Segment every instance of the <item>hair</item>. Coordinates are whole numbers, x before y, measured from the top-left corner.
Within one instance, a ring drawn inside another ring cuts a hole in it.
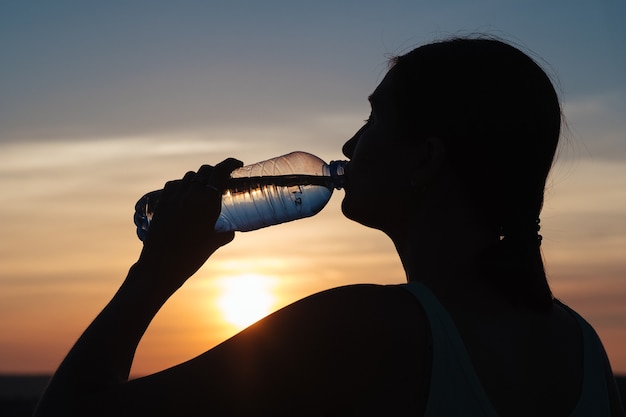
[[[393,58],[391,63],[401,82],[395,92],[405,121],[417,138],[438,137],[443,141],[451,164],[464,182],[477,219],[493,238],[490,246],[477,262],[476,271],[514,302],[544,311],[552,308],[552,295],[547,281],[540,250],[539,217],[542,207],[545,183],[553,161],[561,130],[561,110],[557,94],[548,76],[534,60],[516,48],[499,40],[479,38],[455,38],[422,46],[404,55]]]

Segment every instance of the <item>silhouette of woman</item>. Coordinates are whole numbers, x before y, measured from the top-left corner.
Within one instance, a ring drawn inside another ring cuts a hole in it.
[[[83,334],[58,369],[38,407],[36,415],[146,415],[461,416],[623,416],[611,369],[601,344],[591,327],[578,315],[553,297],[545,277],[540,248],[539,222],[544,186],[559,139],[561,118],[559,100],[547,75],[534,61],[514,47],[495,39],[453,39],[426,45],[394,59],[390,70],[370,98],[372,111],[369,120],[342,148],[349,160],[342,210],[348,218],[388,234],[396,247],[407,276],[408,285],[352,285],[314,294],[274,313],[202,355],[160,373],[129,381],[128,376],[136,347],[150,321],[165,302],[217,249],[233,240],[233,233],[214,234],[212,230],[220,208],[220,196],[230,172],[242,163],[232,159],[188,173],[180,180],[167,183],[141,254],[115,296]],[[374,172],[369,168],[374,163],[382,168]]]

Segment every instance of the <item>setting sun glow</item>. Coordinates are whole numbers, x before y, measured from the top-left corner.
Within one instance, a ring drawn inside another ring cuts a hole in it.
[[[274,279],[263,275],[253,274],[244,274],[241,275],[225,277],[220,280],[220,285],[221,293],[217,301],[220,310],[225,320],[238,329],[242,329],[262,318],[270,313],[275,302],[275,297],[271,290],[274,285]]]

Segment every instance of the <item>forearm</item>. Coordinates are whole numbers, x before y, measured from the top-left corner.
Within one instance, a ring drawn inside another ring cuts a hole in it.
[[[140,264],[135,264],[130,270],[126,279],[113,298],[77,341],[55,374],[38,407],[36,415],[49,415],[64,414],[85,397],[101,391],[108,390],[127,380],[137,346],[150,322],[175,289],[170,289],[161,284],[166,280],[157,273]]]
[[[182,180],[171,181],[166,184],[154,214],[152,223],[138,262],[131,269],[123,284],[113,298],[82,335],[71,350],[55,374],[38,407],[36,416],[61,415],[68,416],[79,403],[89,408],[103,398],[105,392],[115,395],[116,387],[127,381],[136,348],[148,325],[164,303],[181,285],[199,269],[213,252],[233,239],[235,232],[215,234],[214,225],[220,210],[222,191],[231,171],[243,164],[239,161],[228,159],[214,167],[207,165],[201,167],[198,173],[188,172]]]

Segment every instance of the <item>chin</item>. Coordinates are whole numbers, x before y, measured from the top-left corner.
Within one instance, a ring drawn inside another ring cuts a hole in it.
[[[344,216],[351,220],[363,225],[364,226],[381,230],[380,221],[377,221],[376,217],[377,210],[368,210],[364,208],[372,208],[372,203],[358,202],[351,199],[346,195],[343,200],[341,205],[341,209]]]
[[[356,221],[352,214],[353,212],[351,208],[351,205],[346,195],[342,201],[341,206],[341,210],[345,217],[349,218],[348,219]]]

